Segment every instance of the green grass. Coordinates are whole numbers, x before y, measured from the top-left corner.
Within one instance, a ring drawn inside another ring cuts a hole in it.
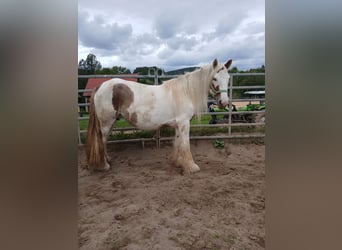
[[[191,125],[204,124],[209,124],[211,117],[210,115],[204,115],[201,117],[201,121],[198,121],[196,117],[194,117],[191,121]],[[115,127],[119,128],[132,127],[127,121],[122,118],[115,123]],[[88,126],[88,120],[81,120],[79,121],[80,125],[80,129],[82,130],[86,130]],[[83,117],[87,117],[89,116],[88,114],[84,114]]]
[[[119,119],[115,124],[115,127],[119,128],[132,127],[127,121],[123,119]],[[80,127],[81,130],[86,130],[88,126],[88,120],[81,120],[79,121]],[[85,115],[82,116],[84,117],[89,117],[89,115],[87,114]]]
[[[210,119],[211,121],[211,116],[209,115],[203,115],[202,114],[201,119],[199,122],[198,120],[195,116],[191,121],[191,125],[204,124],[209,124]]]

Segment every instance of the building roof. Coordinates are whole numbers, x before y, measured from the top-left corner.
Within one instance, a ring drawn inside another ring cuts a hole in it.
[[[255,95],[265,95],[265,91],[263,90],[259,91],[248,91],[244,92],[244,94]]]
[[[112,77],[108,77],[104,78],[89,78],[86,85],[85,90],[92,90],[99,86],[104,82],[108,80],[112,79]],[[130,81],[137,82],[137,78],[133,77],[135,78],[124,77],[126,78],[122,78],[122,79]],[[92,92],[90,91],[88,92],[84,92],[83,95],[85,97],[90,97]],[[132,75],[136,76],[136,74],[129,74]],[[126,74],[125,74],[125,76],[130,76]]]

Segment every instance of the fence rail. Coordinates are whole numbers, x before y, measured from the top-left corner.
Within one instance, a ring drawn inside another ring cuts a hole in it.
[[[190,140],[209,139],[220,139],[243,138],[261,138],[265,137],[264,129],[258,132],[252,130],[244,133],[232,132],[232,127],[252,127],[256,128],[265,126],[265,121],[261,122],[237,122],[232,120],[233,115],[259,115],[257,114],[265,115],[265,110],[259,111],[232,111],[233,105],[236,105],[241,102],[265,102],[265,98],[233,98],[233,91],[236,90],[253,89],[264,90],[266,85],[250,86],[234,86],[234,80],[236,77],[257,76],[265,76],[265,73],[230,73],[231,78],[228,84],[228,91],[229,103],[228,105],[229,111],[225,112],[203,112],[202,115],[217,115],[228,116],[227,123],[213,124],[192,124],[190,127],[190,133],[192,129],[223,128],[227,128],[226,132],[214,135],[190,136]],[[146,75],[79,75],[78,78],[127,78],[154,79],[154,84],[158,85],[158,79],[169,79],[177,77],[179,75],[164,75],[164,72],[159,72],[153,71],[154,74]],[[160,136],[160,130],[157,130],[154,136],[149,138],[120,139],[118,140],[108,140],[108,143],[135,142],[141,142],[143,146],[146,141],[154,141],[159,148],[160,142],[163,141],[172,140],[174,137]],[[82,139],[82,135],[87,133],[87,129],[81,129],[80,122],[88,119],[88,117],[83,116],[83,113],[79,110],[82,108],[87,109],[90,103],[78,103],[79,114],[78,121],[78,141],[79,145],[83,145]],[[124,132],[129,133],[136,133],[139,129],[132,127],[124,127],[122,128],[113,128],[112,133],[120,133]],[[92,92],[92,90],[82,89],[84,90],[78,90],[79,96],[83,97],[83,93]],[[208,103],[215,100],[209,99]]]

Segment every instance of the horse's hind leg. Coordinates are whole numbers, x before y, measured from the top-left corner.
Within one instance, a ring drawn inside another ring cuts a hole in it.
[[[108,154],[107,151],[107,146],[106,141],[107,143],[108,136],[112,129],[113,125],[115,121],[115,119],[111,120],[108,120],[104,122],[101,122],[101,126],[102,138],[104,146],[104,153],[105,161],[105,165],[103,169],[103,170],[107,170],[111,169],[111,167],[110,163],[111,159]]]
[[[175,164],[178,165],[182,166],[184,174],[189,174],[197,172],[201,169],[199,167],[194,161],[190,150],[190,146],[189,135],[190,125],[189,121],[187,121],[183,123],[178,125],[176,129],[175,148]]]

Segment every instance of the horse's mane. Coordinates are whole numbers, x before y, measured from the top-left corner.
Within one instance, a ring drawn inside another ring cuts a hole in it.
[[[188,98],[192,101],[194,108],[194,112],[198,120],[201,118],[201,113],[207,111],[207,103],[209,87],[210,82],[214,72],[212,65],[208,65],[194,71],[170,80],[164,82],[165,85],[173,90],[178,89],[177,94],[185,95],[183,96]],[[176,100],[182,101],[179,96]]]

